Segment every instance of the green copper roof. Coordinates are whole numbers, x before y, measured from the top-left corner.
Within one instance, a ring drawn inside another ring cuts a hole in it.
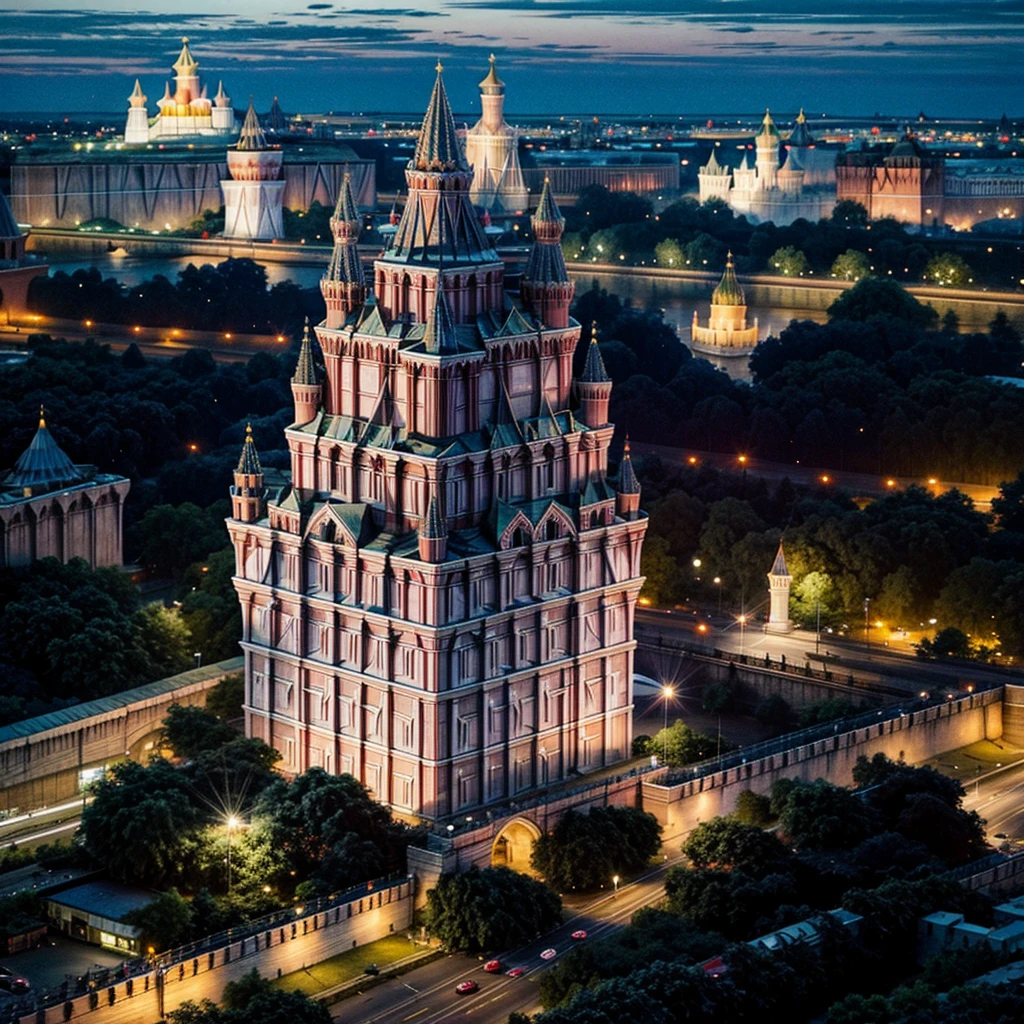
[[[441,75],[442,67],[439,61],[437,68],[437,76],[418,140],[412,164],[415,169],[431,171],[468,171],[469,167],[465,159],[461,143],[458,138],[453,114],[446,93]]]
[[[726,267],[719,285],[715,288],[711,300],[712,305],[731,306],[745,306],[745,297],[736,277],[731,250],[727,256]]]
[[[459,349],[453,315],[440,276],[437,282],[437,291],[433,309],[427,324],[423,337],[424,350],[429,353],[441,355],[458,353]]]
[[[769,137],[780,138],[780,134],[770,114],[770,112],[766,107],[766,112],[762,122],[762,126],[757,136],[758,138]]]
[[[806,118],[802,107],[797,117],[795,126],[787,140],[791,146],[806,147],[814,144],[814,140],[806,126]]]

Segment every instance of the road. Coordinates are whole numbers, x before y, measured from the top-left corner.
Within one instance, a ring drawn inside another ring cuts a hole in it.
[[[539,956],[545,948],[556,948],[559,958],[577,944],[570,936],[577,928],[587,931],[587,942],[605,936],[629,923],[635,911],[661,899],[666,871],[682,859],[678,851],[682,836],[665,841],[667,860],[637,880],[620,888],[617,894],[606,894],[576,909],[568,921],[545,936],[518,949],[497,954],[505,970],[522,965],[528,972],[514,980],[504,974],[490,975],[482,971],[482,961],[462,955],[449,956],[330,1007],[334,1019],[342,1024],[428,1024],[464,1020],[477,1024],[504,1024],[512,1011],[535,1013],[541,1008],[538,983],[544,970],[559,959],[546,963]],[[469,996],[457,996],[455,986],[468,979],[479,983],[479,991]]]
[[[825,467],[807,467],[763,460],[751,455],[699,451],[655,444],[633,443],[634,454],[657,456],[666,462],[687,465],[710,465],[722,470],[776,482],[787,478],[795,484],[826,489],[840,489],[862,496],[880,496],[916,484],[937,495],[955,488],[973,499],[977,508],[988,511],[992,498],[998,495],[998,487],[971,483],[944,481],[933,477],[911,477],[896,475],[877,475],[843,471]]]
[[[8,818],[0,822],[0,850],[16,845],[20,848],[34,846],[43,843],[51,843],[59,839],[69,839],[73,832],[78,827],[84,801],[80,798],[75,800]],[[91,796],[86,802],[91,801]]]
[[[986,821],[986,829],[989,841],[997,845],[1002,841],[995,839],[996,834],[1005,835],[1010,840],[1024,841],[1024,762],[1003,769],[999,769],[974,783],[967,781],[963,783],[967,792],[964,804],[968,810],[976,810]]]

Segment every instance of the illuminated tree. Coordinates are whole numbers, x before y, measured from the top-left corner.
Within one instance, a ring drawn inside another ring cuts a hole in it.
[[[810,270],[810,264],[805,254],[793,246],[785,246],[775,251],[768,261],[768,270],[787,277],[797,277],[802,276]]]
[[[958,254],[950,252],[941,252],[933,256],[925,267],[921,278],[926,282],[942,286],[957,287],[963,287],[973,282],[973,272],[969,265]]]
[[[868,258],[864,253],[854,249],[847,249],[844,253],[840,254],[833,263],[830,272],[831,276],[838,279],[855,282],[868,276],[871,270]]]
[[[685,258],[683,248],[679,241],[673,238],[667,238],[657,244],[654,251],[656,261],[659,267],[666,268],[679,268],[685,265]]]

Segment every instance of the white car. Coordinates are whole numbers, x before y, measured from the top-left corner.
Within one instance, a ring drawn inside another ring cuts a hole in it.
[[[553,948],[549,948],[542,951],[540,955],[541,959],[548,961],[553,960],[557,955],[557,950]]]

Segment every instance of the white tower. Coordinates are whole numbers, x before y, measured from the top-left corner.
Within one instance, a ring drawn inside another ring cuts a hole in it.
[[[211,113],[212,128],[219,132],[233,132],[235,125],[234,111],[230,99],[225,93],[222,80],[218,85],[218,91],[213,101]]]
[[[789,616],[789,600],[792,577],[788,572],[782,543],[780,539],[779,548],[772,567],[768,575],[770,603],[770,615],[765,631],[773,633],[787,633],[792,631],[793,625]]]
[[[756,152],[757,184],[760,189],[767,190],[777,187],[777,176],[779,165],[779,149],[781,136],[767,108],[766,113],[762,123],[762,127],[755,140]]]
[[[149,128],[147,104],[147,98],[143,93],[139,79],[136,79],[135,85],[129,100],[129,107],[124,138],[126,144],[149,143]]]
[[[258,240],[267,240],[283,237],[282,197],[285,183],[281,178],[283,156],[279,148],[269,149],[251,99],[237,145],[227,150],[227,164],[231,178],[220,182],[225,201],[225,237]]]

